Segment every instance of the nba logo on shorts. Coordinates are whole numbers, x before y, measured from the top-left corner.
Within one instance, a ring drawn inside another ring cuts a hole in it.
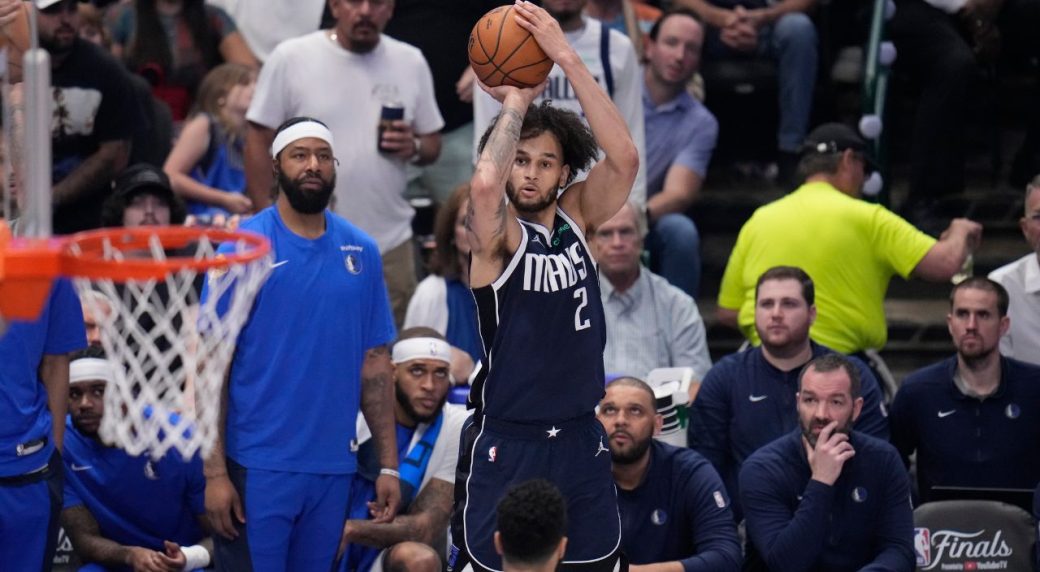
[[[916,560],[916,566],[921,567],[928,566],[931,562],[932,558],[931,553],[930,529],[926,528],[915,528],[914,541],[914,548]]]

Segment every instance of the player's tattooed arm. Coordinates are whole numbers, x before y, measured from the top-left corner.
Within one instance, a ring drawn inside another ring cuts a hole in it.
[[[134,566],[133,562],[140,562],[150,559],[155,551],[137,547],[125,546],[105,538],[101,534],[97,521],[86,507],[82,505],[78,505],[63,510],[61,514],[61,523],[72,543],[77,553],[84,563],[93,562],[112,567]]]
[[[394,399],[393,367],[390,360],[389,348],[385,345],[372,348],[366,351],[361,373],[361,411],[372,434],[381,468],[396,471],[398,464],[395,424],[393,405]],[[386,522],[393,518],[400,502],[400,480],[389,474],[382,473],[376,481],[376,502],[369,503],[370,513],[376,522]]]
[[[392,522],[379,524],[364,520],[349,520],[344,529],[342,544],[355,543],[378,548],[384,548],[400,542],[413,541],[435,546],[440,540],[448,526],[453,502],[454,485],[440,479],[432,478],[421,490],[406,514],[397,516]]]

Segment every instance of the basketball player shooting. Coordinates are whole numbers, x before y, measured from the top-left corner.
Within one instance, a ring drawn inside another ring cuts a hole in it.
[[[453,520],[454,545],[449,562],[450,570],[502,570],[492,541],[497,500],[512,484],[536,478],[546,478],[558,486],[568,501],[568,544],[562,565],[567,570],[612,570],[617,560],[620,528],[605,432],[594,416],[594,408],[603,394],[605,327],[595,266],[586,241],[587,232],[612,216],[626,202],[638,168],[638,153],[620,113],[566,40],[557,22],[545,10],[527,2],[516,2],[513,18],[567,74],[589,124],[588,128],[576,114],[546,105],[530,106],[545,84],[530,88],[480,86],[503,104],[501,113],[483,137],[471,190],[466,226],[472,250],[470,281],[478,307],[485,366],[470,394],[477,410],[465,433]],[[572,181],[597,158],[597,140],[605,153],[581,182]]]

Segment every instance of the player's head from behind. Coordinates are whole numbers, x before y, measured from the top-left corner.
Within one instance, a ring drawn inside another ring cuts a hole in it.
[[[800,268],[789,266],[777,266],[769,269],[760,276],[756,284],[755,297],[755,327],[765,349],[772,355],[779,357],[790,357],[805,349],[809,342],[809,331],[816,318],[815,295],[813,280]]]
[[[319,120],[308,117],[296,117],[286,121],[277,128],[270,150],[279,199],[283,196],[293,210],[302,214],[316,214],[322,212],[328,205],[336,183],[336,161],[333,135],[326,125]]]
[[[451,347],[442,335],[432,328],[416,327],[404,330],[392,347],[391,357],[395,370],[395,416],[399,424],[412,428],[420,423],[430,423],[440,414],[451,386]]]
[[[958,353],[959,358],[969,364],[976,363],[983,363],[999,352],[999,342],[1010,326],[1010,319],[1007,315],[1009,306],[1009,296],[1006,290],[1001,284],[983,276],[976,276],[967,279],[954,286],[950,295],[950,311],[947,317],[948,329]]]
[[[610,451],[613,463],[621,465],[628,465],[640,462],[646,458],[653,436],[661,431],[663,419],[656,409],[656,398],[651,387],[643,381],[633,377],[620,377],[607,384],[604,396],[598,407],[597,417],[604,427],[608,435]]]
[[[100,347],[88,346],[87,348],[73,354],[70,360],[68,409],[74,428],[85,436],[97,439],[101,420],[104,414],[104,395],[107,387],[114,379],[114,367],[106,358],[104,352]]]
[[[532,215],[542,212],[555,204],[559,190],[566,187],[578,173],[589,167],[597,156],[598,148],[592,133],[576,113],[553,107],[548,100],[540,104],[529,106],[523,123],[511,172],[506,184],[507,195],[517,212],[523,215]],[[481,139],[478,149],[482,153],[497,122],[497,116]]]
[[[497,505],[497,527],[494,537],[495,549],[502,557],[505,570],[555,570],[557,562],[563,557],[567,540],[565,536],[567,525],[566,504],[560,491],[550,482],[538,479],[524,482],[510,489]]]
[[[862,411],[861,380],[857,367],[848,357],[834,352],[814,359],[803,368],[799,380],[799,392],[797,396],[797,406],[802,434],[810,446],[815,448],[821,431],[830,424],[836,422],[835,433],[850,433],[854,422]]]

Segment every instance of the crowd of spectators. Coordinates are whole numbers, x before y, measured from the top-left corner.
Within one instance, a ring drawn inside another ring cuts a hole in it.
[[[867,139],[841,123],[812,124],[820,43],[812,0],[541,0],[624,117],[640,155],[640,170],[627,204],[586,238],[596,257],[607,326],[604,359],[609,384],[597,415],[607,431],[621,513],[623,547],[636,570],[760,570],[913,570],[915,558],[911,508],[961,489],[1014,491],[1023,499],[1040,486],[1040,198],[1040,118],[1023,117],[1026,135],[1010,176],[1025,192],[1021,229],[1031,252],[983,277],[970,278],[951,288],[948,322],[954,356],[911,374],[892,396],[874,358],[887,341],[884,300],[892,276],[922,278],[944,292],[984,239],[982,224],[955,217],[936,238],[861,194],[874,162]],[[367,515],[380,475],[369,475],[341,536],[342,569],[367,570],[374,562],[434,571],[444,551],[462,410],[444,403],[486,357],[468,278],[470,249],[465,228],[474,150],[498,110],[465,61],[466,36],[482,14],[505,0],[119,0],[0,0],[0,27],[14,26],[19,10],[36,10],[39,40],[51,60],[52,206],[56,235],[102,227],[188,224],[238,227],[300,183],[280,168],[276,135],[302,115],[327,127],[329,156],[321,180],[331,194],[328,208],[371,237],[371,267],[380,269],[400,341],[418,338],[436,348],[431,358],[395,361],[397,451],[403,464],[429,427],[435,462],[394,519]],[[97,429],[110,372],[101,351],[93,304],[77,306],[65,282],[51,294],[47,327],[14,326],[0,338],[0,381],[41,413],[33,423],[52,432],[41,440],[0,417],[0,489],[26,483],[47,485],[33,502],[57,514],[83,563],[144,569],[205,567],[230,541],[208,519],[202,461],[138,458],[100,445]],[[964,189],[964,114],[974,73],[996,73],[1002,58],[1040,56],[1027,31],[1040,29],[1040,0],[897,0],[890,32],[901,55],[896,66],[923,90],[913,123],[908,219],[934,219],[935,200]],[[719,134],[725,127],[706,105],[699,73],[702,61],[774,59],[778,72],[776,154],[780,183],[795,190],[761,208],[743,225],[724,271],[715,320],[742,332],[750,347],[712,363],[697,297],[701,280],[701,234],[688,213],[701,195]],[[565,515],[554,513],[557,492],[538,483],[507,495],[494,541],[506,567],[554,564],[566,546]],[[688,449],[660,443],[655,389],[641,381],[661,367],[689,368],[700,391],[689,406]],[[431,197],[438,209],[428,253],[413,234],[411,196]],[[582,111],[558,65],[541,97],[555,106]],[[112,491],[130,491],[143,507],[153,503],[162,532],[150,532]],[[22,169],[15,163],[11,178],[16,207],[4,217],[14,223],[25,194]],[[53,497],[63,432],[66,478],[63,506]],[[15,135],[26,103],[19,84],[9,89]],[[522,524],[544,515],[547,538],[523,537]],[[16,161],[34,151],[5,140],[4,155]],[[0,513],[0,556],[7,554],[10,523]],[[516,512],[526,497],[540,499],[543,514]],[[43,394],[14,379],[38,371]],[[390,123],[380,120],[387,107],[402,110]],[[104,473],[82,472],[94,465],[116,466]],[[11,534],[28,551],[44,549]],[[358,437],[370,430],[359,417]]]

